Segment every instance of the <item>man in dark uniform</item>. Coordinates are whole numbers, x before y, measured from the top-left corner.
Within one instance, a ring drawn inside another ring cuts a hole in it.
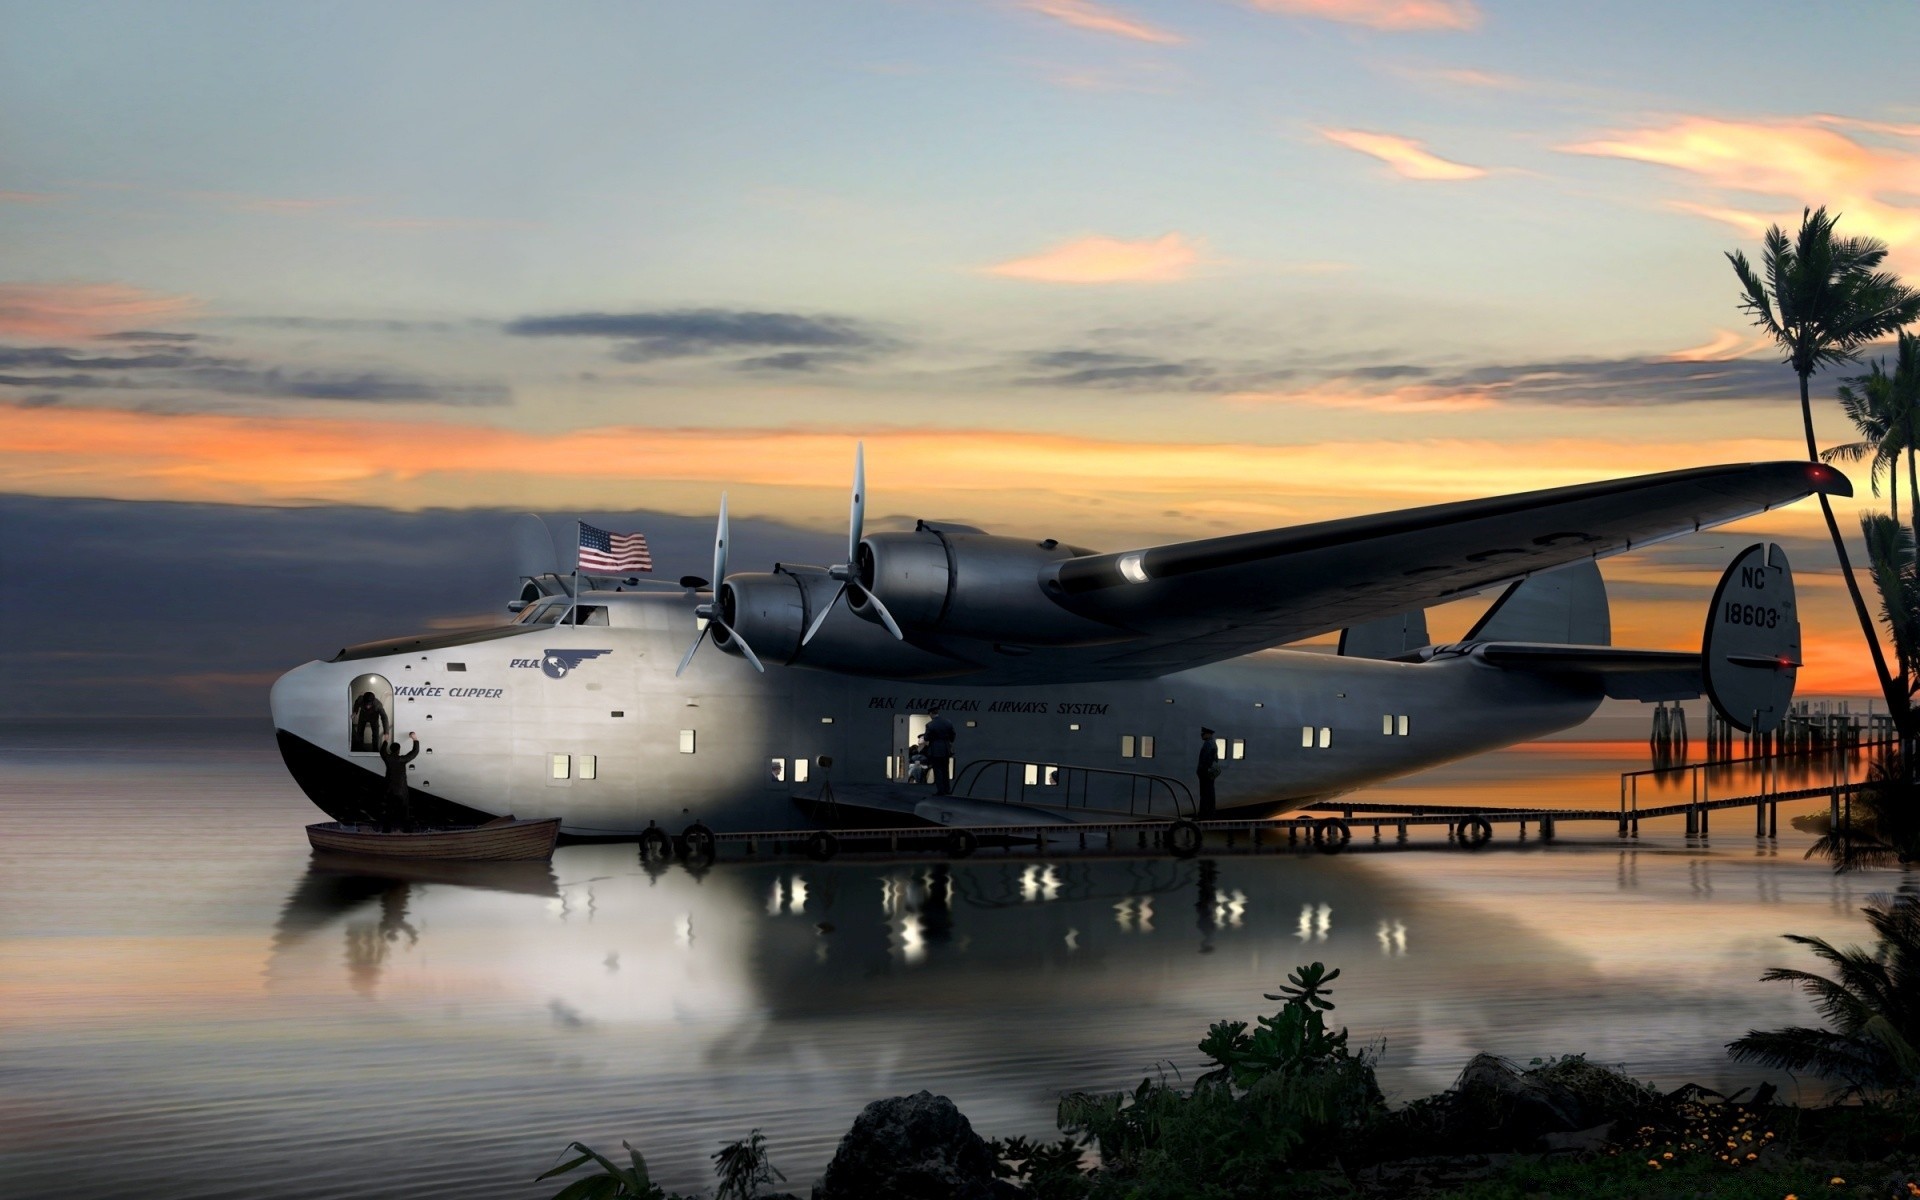
[[[953,724],[942,715],[942,710],[936,707],[930,710],[930,720],[924,731],[927,745],[927,753],[933,771],[937,795],[949,795],[951,790],[953,749],[956,734]]]
[[[350,748],[352,752],[376,751],[386,741],[389,729],[388,718],[385,708],[372,691],[362,691],[353,704],[353,732]]]
[[[413,743],[409,751],[402,753],[396,741],[382,741],[379,751],[385,765],[386,789],[386,802],[383,808],[381,826],[382,832],[392,832],[397,824],[402,831],[411,832],[413,828],[407,767],[421,753],[417,735],[411,732],[407,734]]]
[[[1215,731],[1202,726],[1201,733],[1202,742],[1196,766],[1199,801],[1198,817],[1203,820],[1213,818],[1215,811],[1215,781],[1220,771]]]

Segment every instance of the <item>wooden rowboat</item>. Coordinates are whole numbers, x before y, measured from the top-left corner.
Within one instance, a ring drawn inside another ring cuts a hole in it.
[[[551,857],[561,819],[520,820],[508,815],[478,826],[405,832],[383,832],[376,826],[324,822],[305,827],[313,850],[397,858],[454,860],[546,860]]]

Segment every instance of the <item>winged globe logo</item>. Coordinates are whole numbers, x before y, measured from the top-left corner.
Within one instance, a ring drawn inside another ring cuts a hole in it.
[[[550,649],[543,651],[540,668],[547,677],[555,679],[562,679],[588,659],[596,658],[612,652],[605,649]]]

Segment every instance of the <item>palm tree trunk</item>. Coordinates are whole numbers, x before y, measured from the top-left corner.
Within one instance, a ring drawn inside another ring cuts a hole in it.
[[[1854,574],[1846,547],[1827,495],[1823,491],[1818,498],[1839,562],[1841,573],[1870,651],[1873,664],[1891,715],[1904,738],[1910,737],[1911,712],[1904,685],[1897,687],[1890,673],[1878,633]],[[1799,374],[1801,404],[1809,461],[1818,461],[1818,453],[1811,413],[1808,373]]]
[[[1909,492],[1910,524],[1916,535],[1916,547],[1920,549],[1920,475],[1916,471],[1915,457],[1920,453],[1920,437],[1916,433],[1914,412],[1909,408],[1907,419],[1907,431],[1906,448],[1910,487]]]

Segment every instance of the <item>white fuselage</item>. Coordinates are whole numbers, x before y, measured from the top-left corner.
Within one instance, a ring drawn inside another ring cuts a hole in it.
[[[1579,681],[1499,670],[1464,658],[1402,664],[1279,649],[1147,680],[992,687],[861,678],[770,664],[763,676],[738,657],[706,649],[679,678],[674,672],[696,628],[690,594],[642,592],[582,597],[608,612],[608,625],[527,624],[505,635],[438,646],[430,635],[417,647],[302,665],[277,680],[271,711],[283,741],[349,770],[330,777],[369,780],[384,768],[375,752],[354,753],[352,703],[370,675],[391,686],[391,730],[402,742],[417,733],[423,751],[407,771],[413,788],[482,814],[561,818],[569,835],[630,835],[654,824],[675,833],[697,820],[720,832],[806,828],[795,798],[817,796],[824,777],[840,788],[898,778],[913,715],[940,704],[956,728],[955,765],[986,758],[1044,765],[1059,764],[1172,777],[1193,786],[1201,726],[1212,727],[1227,746],[1217,787],[1219,809],[1261,814],[1567,728],[1587,719],[1599,701],[1598,689]],[[322,784],[295,768],[314,801],[332,812]]]

